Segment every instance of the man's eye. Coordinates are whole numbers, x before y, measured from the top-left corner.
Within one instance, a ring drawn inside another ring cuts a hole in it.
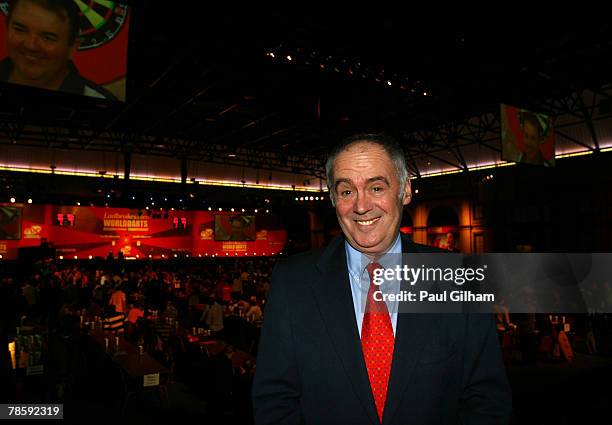
[[[344,197],[349,196],[351,195],[352,191],[350,190],[344,190],[340,192],[340,195]]]
[[[384,189],[383,188],[379,186],[376,186],[372,188],[372,191],[377,192],[382,192]]]

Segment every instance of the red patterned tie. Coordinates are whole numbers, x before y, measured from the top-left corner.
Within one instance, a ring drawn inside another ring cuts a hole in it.
[[[370,278],[370,284],[362,326],[361,343],[372,392],[380,421],[382,421],[392,363],[394,347],[394,334],[386,303],[382,300],[376,301],[372,294],[380,288],[373,281],[373,274],[375,269],[383,269],[379,263],[370,263],[367,267]]]

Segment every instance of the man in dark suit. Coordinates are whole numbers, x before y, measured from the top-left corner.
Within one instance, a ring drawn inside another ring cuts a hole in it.
[[[253,391],[255,424],[262,424],[447,424],[503,424],[510,421],[511,396],[501,359],[494,322],[491,316],[462,314],[398,314],[397,304],[374,300],[372,278],[374,268],[386,266],[383,259],[387,254],[434,252],[434,248],[418,245],[399,233],[403,206],[410,202],[411,192],[403,151],[394,140],[378,135],[358,135],[342,142],[333,150],[326,165],[329,192],[344,235],[333,240],[326,248],[296,256],[278,264],[272,276],[272,284],[265,313]]]

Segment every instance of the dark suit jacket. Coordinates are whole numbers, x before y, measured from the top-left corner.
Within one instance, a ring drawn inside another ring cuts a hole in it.
[[[337,237],[327,248],[299,255],[278,263],[274,271],[264,320],[253,388],[255,424],[329,424],[372,425],[379,424],[361,347],[350,288],[343,237]],[[502,362],[493,317],[488,315],[448,314],[412,314],[398,313],[393,362],[382,425],[401,424],[482,424],[491,425],[508,423],[511,409],[511,395]],[[433,252],[435,248],[419,245],[402,236],[402,252]]]

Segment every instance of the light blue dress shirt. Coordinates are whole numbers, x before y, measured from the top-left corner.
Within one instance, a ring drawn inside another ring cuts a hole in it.
[[[345,248],[351,289],[355,313],[359,334],[361,336],[363,318],[366,304],[366,300],[370,285],[370,278],[367,269],[367,265],[372,261],[367,256],[353,248],[349,243],[345,241]],[[386,269],[401,266],[401,255],[402,251],[400,234],[399,233],[394,243],[386,254],[376,262],[382,265]],[[400,291],[400,281],[394,280],[386,281],[377,288],[385,294],[392,293],[397,295]],[[396,329],[398,305],[398,301],[387,301],[386,302],[389,312],[394,334],[396,333]]]

